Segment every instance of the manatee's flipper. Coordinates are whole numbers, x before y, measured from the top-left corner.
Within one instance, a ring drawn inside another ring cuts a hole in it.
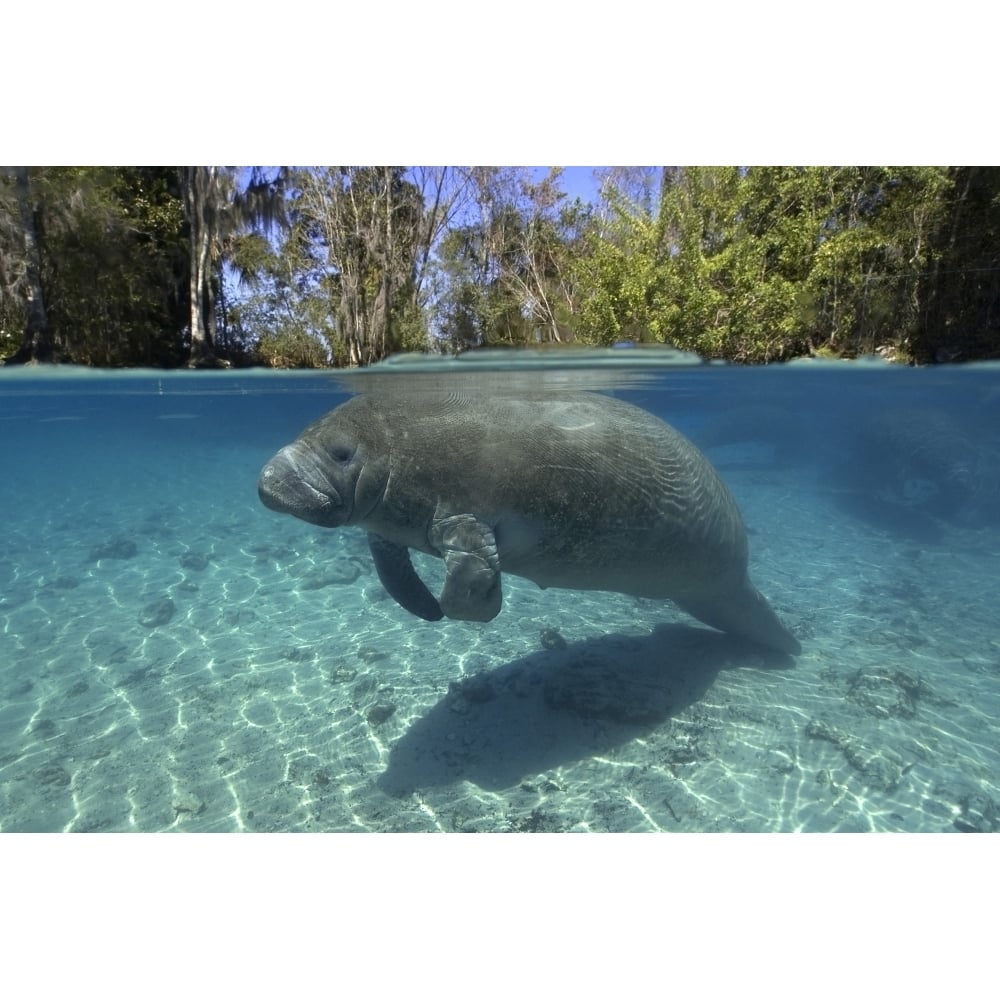
[[[407,611],[427,621],[438,621],[444,616],[440,605],[417,574],[412,564],[408,548],[388,541],[373,533],[368,533],[369,546],[379,580],[394,600]]]
[[[496,541],[491,528],[470,514],[461,514],[433,519],[428,539],[442,556],[446,565],[446,578],[439,605],[445,616],[452,619],[484,622],[492,620],[500,611],[502,602],[500,569]]]
[[[732,634],[743,636],[755,642],[791,655],[801,654],[801,644],[781,623],[767,601],[747,579],[742,586],[710,597],[675,599],[675,603],[690,615],[713,627]]]

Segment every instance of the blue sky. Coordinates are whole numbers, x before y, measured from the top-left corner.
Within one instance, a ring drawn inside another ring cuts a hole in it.
[[[563,167],[563,172],[560,178],[560,184],[571,200],[577,196],[585,202],[596,202],[598,193],[598,182],[594,175],[594,171],[601,168],[590,166]],[[543,176],[548,168],[538,168]]]

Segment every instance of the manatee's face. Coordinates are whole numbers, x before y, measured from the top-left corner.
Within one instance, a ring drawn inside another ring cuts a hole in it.
[[[296,441],[280,450],[262,469],[258,482],[258,494],[264,505],[276,511],[290,514],[310,523],[326,527],[337,527],[350,522],[356,511],[358,484],[366,465],[366,450],[354,435],[322,421],[308,430]]]

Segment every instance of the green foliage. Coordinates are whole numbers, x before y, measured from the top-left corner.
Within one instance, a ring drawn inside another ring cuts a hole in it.
[[[296,171],[292,178],[293,195],[291,209],[299,258],[306,266],[303,284],[305,296],[325,296],[326,309],[335,322],[330,341],[338,364],[369,364],[418,341],[419,320],[415,318],[417,261],[424,207],[419,189],[404,177],[404,167],[328,167]]]
[[[429,337],[424,314],[418,307],[414,299],[408,297],[397,309],[393,325],[393,343],[395,351],[406,352],[423,352],[428,350],[429,344]]]
[[[237,341],[245,346],[252,362],[270,367],[319,367],[328,365],[335,359],[336,329],[330,306],[330,281],[318,269],[300,221],[295,221],[276,245],[258,233],[245,234],[231,242],[232,263],[244,292],[232,310],[230,318]]]
[[[921,319],[906,349],[917,362],[960,361],[981,358],[1000,358],[1000,178],[1000,167],[949,167],[946,182],[941,185],[940,205],[928,241],[919,248],[921,259],[927,261],[927,272],[921,283],[919,306]]]
[[[330,363],[328,351],[318,339],[300,328],[286,327],[265,332],[255,341],[254,358],[256,364],[276,368],[316,368],[327,367]]]
[[[183,294],[184,252],[180,237],[181,211],[175,192],[170,189],[170,174],[163,168],[41,168],[31,173],[42,264],[41,275],[49,321],[66,360],[99,365],[174,365],[180,360],[175,333],[183,323],[184,309]]]
[[[452,229],[443,237],[438,253],[440,270],[446,290],[435,304],[436,321],[441,335],[456,351],[485,345],[510,337],[509,323],[504,316],[510,304],[505,304],[495,276],[490,273],[492,263],[487,242],[488,236],[480,225],[470,224]]]
[[[768,361],[820,350],[851,355],[869,352],[885,345],[904,351],[921,328],[926,277],[936,258],[932,240],[947,216],[946,197],[952,183],[945,168],[834,168],[752,167],[748,168],[685,168],[663,172],[657,205],[629,201],[615,185],[605,185],[606,228],[589,234],[589,253],[578,265],[578,285],[584,289],[580,331],[587,343],[607,343],[623,336],[666,342],[710,356],[742,361]]]
[[[426,350],[433,342],[453,350],[558,340],[605,346],[624,339],[672,344],[714,358],[759,363],[808,353],[849,357],[874,351],[922,362],[1000,356],[1000,168],[980,167],[755,167],[609,168],[596,206],[566,200],[558,167],[543,176],[526,168],[333,167],[292,170],[145,167],[7,168],[0,174],[0,355],[34,344],[26,331],[45,322],[53,356],[88,364],[184,364],[197,323],[202,351],[237,361],[287,366],[367,364],[396,351]],[[215,178],[196,207],[184,178]]]
[[[471,192],[468,217],[445,234],[438,247],[438,263],[445,289],[432,308],[430,326],[457,351],[476,346],[519,345],[575,339],[578,299],[573,276],[573,259],[582,251],[591,211],[578,201],[565,205],[565,195],[559,188],[559,167],[537,181],[525,168],[480,167],[470,170]]]

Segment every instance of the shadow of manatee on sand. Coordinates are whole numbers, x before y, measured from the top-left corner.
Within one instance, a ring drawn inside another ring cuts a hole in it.
[[[721,669],[744,666],[784,668],[794,664],[790,657],[755,646],[735,637],[685,625],[659,626],[649,637],[601,636],[558,650],[536,652],[506,665],[452,683],[446,696],[408,729],[392,748],[387,768],[376,783],[383,792],[395,797],[464,780],[488,791],[501,791],[549,769],[606,752],[652,730],[705,695]]]

